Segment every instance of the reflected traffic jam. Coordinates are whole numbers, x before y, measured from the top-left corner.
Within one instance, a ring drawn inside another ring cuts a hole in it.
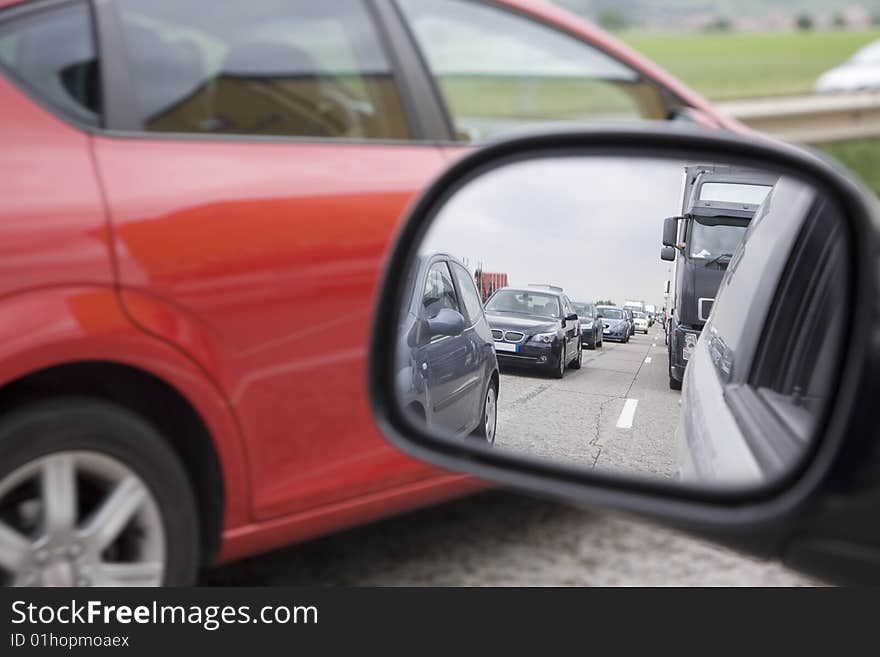
[[[443,310],[435,311],[436,284],[428,280],[420,310],[425,345],[430,346],[433,324],[454,325],[454,333],[482,314],[498,370],[491,370],[492,445],[531,457],[640,476],[729,488],[770,481],[783,475],[807,448],[814,425],[806,400],[818,411],[828,397],[827,381],[812,374],[774,395],[769,387],[756,389],[793,433],[789,440],[763,441],[751,434],[740,408],[726,408],[717,398],[749,402],[749,368],[765,356],[770,326],[782,300],[773,297],[771,285],[792,273],[782,267],[802,247],[799,236],[822,199],[806,184],[765,171],[722,163],[698,164],[659,159],[639,161],[599,156],[567,159],[537,158],[502,166],[462,186],[437,213],[419,249],[424,252],[439,248],[455,272],[467,272],[467,287],[447,287]],[[481,385],[449,384],[444,376],[432,376],[431,369],[449,370],[448,353],[424,359],[425,394],[433,406],[426,425],[452,439],[470,434],[479,415],[486,424],[486,373],[471,352],[462,349],[460,366],[483,370]],[[482,308],[465,308],[455,295],[479,293],[487,271],[506,284],[484,296]],[[468,421],[444,422],[441,410],[467,397]],[[835,334],[823,331],[813,337],[814,352],[834,354]],[[632,179],[645,191],[637,203],[628,198]],[[805,324],[789,328],[783,352]],[[682,398],[676,393],[689,378],[692,382]],[[453,324],[444,315],[449,307],[456,312]],[[543,209],[542,221],[534,220],[535,207]],[[829,270],[829,286],[841,284]],[[723,386],[739,382],[721,395]]]

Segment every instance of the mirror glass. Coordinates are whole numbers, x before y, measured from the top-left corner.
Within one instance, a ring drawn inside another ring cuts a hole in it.
[[[774,482],[802,463],[816,439],[841,358],[847,278],[844,230],[839,209],[809,182],[776,172],[721,162],[567,154],[510,161],[472,177],[438,207],[412,254],[402,287],[395,360],[395,396],[406,417],[435,437],[480,449],[502,450],[589,471],[658,479],[701,488],[752,489]]]

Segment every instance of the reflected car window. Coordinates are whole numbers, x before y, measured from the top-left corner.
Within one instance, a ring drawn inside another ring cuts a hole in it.
[[[528,314],[547,317],[560,318],[559,302],[556,296],[538,293],[507,291],[498,291],[486,304],[487,311]]]
[[[427,318],[433,318],[444,308],[459,311],[456,295],[450,272],[445,262],[438,262],[431,266],[427,277],[425,290],[423,296],[423,305]]]
[[[601,307],[599,311],[600,316],[610,319],[620,319],[624,318],[624,312],[617,308]]]
[[[455,277],[470,324],[476,323],[483,315],[483,308],[481,300],[475,286],[473,279],[467,271],[460,265],[453,263],[452,270]]]

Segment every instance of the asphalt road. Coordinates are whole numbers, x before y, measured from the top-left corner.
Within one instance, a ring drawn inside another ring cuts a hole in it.
[[[556,503],[498,491],[485,493],[364,526],[215,569],[202,575],[202,585],[261,586],[652,586],[784,586],[809,585],[818,583],[772,563],[761,562],[623,515],[575,509]]]
[[[647,335],[637,334],[626,344],[605,342],[603,347],[583,352],[583,361],[581,370],[568,369],[561,381],[549,378],[545,374],[523,370],[505,370],[501,377],[496,448],[508,448],[553,461],[584,467],[653,477],[672,478],[676,464],[674,434],[678,420],[680,393],[669,389],[666,371],[666,350],[662,331],[655,324]]]
[[[506,492],[494,491],[389,519],[208,571],[201,576],[203,585],[304,586],[487,585],[517,586],[567,585],[809,585],[818,583],[773,563],[765,563],[627,516],[568,506]],[[562,381],[524,372],[505,372],[502,376],[496,448],[520,449],[539,457],[648,476],[672,477],[675,459],[673,434],[678,417],[678,393],[668,389],[663,335],[651,329],[649,336],[639,335],[627,345],[607,343],[597,351],[584,351],[584,368],[567,371]]]

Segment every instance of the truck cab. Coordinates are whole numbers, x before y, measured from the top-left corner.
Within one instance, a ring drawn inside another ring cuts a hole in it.
[[[775,185],[778,176],[736,167],[709,165],[694,165],[684,167],[682,215],[665,218],[663,225],[661,259],[674,263],[670,289],[667,337],[670,388],[680,391],[686,367],[701,331],[710,315],[717,291],[726,270],[743,240],[747,228],[757,209]]]

